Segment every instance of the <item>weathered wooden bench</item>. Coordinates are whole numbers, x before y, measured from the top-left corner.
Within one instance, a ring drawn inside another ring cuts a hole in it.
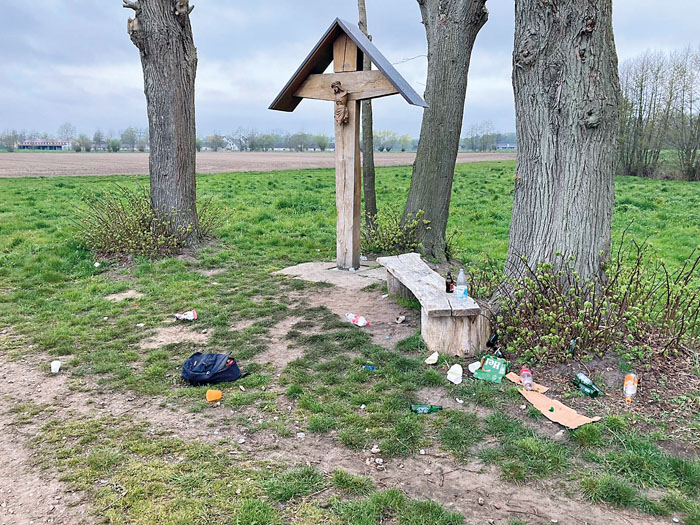
[[[377,262],[386,268],[389,293],[406,298],[415,298],[421,303],[421,335],[429,350],[443,354],[463,356],[472,356],[479,350],[483,350],[490,335],[489,313],[470,297],[466,299],[445,292],[445,279],[428,267],[417,252],[397,256],[377,258]]]

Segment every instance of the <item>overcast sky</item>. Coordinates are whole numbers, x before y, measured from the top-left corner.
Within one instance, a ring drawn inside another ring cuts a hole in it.
[[[79,132],[91,134],[97,129],[119,131],[130,126],[147,127],[139,54],[126,35],[126,19],[132,12],[121,7],[122,0],[1,0],[4,6],[0,45],[0,131],[10,128],[54,132],[66,120],[77,126]],[[355,22],[356,0],[190,0],[197,6],[191,16],[199,59],[197,86],[197,134],[230,133],[239,127],[330,134],[332,130],[332,107],[326,102],[304,101],[293,114],[269,111],[267,107],[336,16]],[[488,0],[489,20],[478,37],[472,56],[464,127],[489,119],[501,132],[514,130],[513,98],[510,80],[513,31],[513,0]],[[614,0],[614,24],[618,54],[621,62],[650,49],[673,50],[700,43],[700,0]],[[416,0],[367,0],[369,27],[377,47],[421,94],[425,86],[426,44]],[[390,129],[418,136],[422,110],[407,105],[399,96],[375,100],[375,129]]]

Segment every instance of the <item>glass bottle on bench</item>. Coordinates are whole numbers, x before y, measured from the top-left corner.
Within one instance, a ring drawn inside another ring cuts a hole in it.
[[[455,291],[457,298],[462,299],[467,299],[468,294],[467,282],[464,270],[460,269],[457,280]]]

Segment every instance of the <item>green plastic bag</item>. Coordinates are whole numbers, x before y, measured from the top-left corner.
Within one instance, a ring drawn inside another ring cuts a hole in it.
[[[504,359],[491,356],[485,356],[481,367],[472,374],[477,378],[499,384],[507,372],[508,362]]]

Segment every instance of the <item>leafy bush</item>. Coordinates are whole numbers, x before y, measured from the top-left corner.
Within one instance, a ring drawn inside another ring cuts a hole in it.
[[[535,269],[526,265],[525,276],[508,280],[501,286],[502,300],[497,321],[498,330],[508,352],[521,356],[531,362],[562,361],[574,357],[602,355],[609,349],[615,350],[628,361],[646,360],[653,355],[683,348],[684,344],[695,345],[700,334],[700,257],[693,254],[679,270],[672,272],[651,251],[648,246],[633,242],[626,251],[620,246],[616,258],[608,264],[605,280],[584,281],[574,270],[571,259],[559,254],[556,263],[538,264]]]
[[[151,206],[150,195],[146,188],[140,187],[134,190],[115,184],[114,190],[106,194],[90,195],[83,196],[84,207],[74,221],[78,231],[76,236],[85,247],[102,256],[142,255],[149,257],[161,257],[177,254],[187,245],[192,235],[191,228],[174,227],[175,213],[162,216],[155,213]],[[208,201],[199,208],[199,219],[196,237],[202,239],[210,236],[212,232],[221,222],[221,216]]]
[[[429,221],[422,219],[425,213],[421,210],[414,216],[410,214],[404,222],[402,218],[402,213],[395,208],[388,206],[379,211],[373,218],[372,225],[363,225],[361,243],[363,253],[371,253],[393,255],[410,252],[420,251],[421,246],[418,240],[418,228],[421,224],[429,228]]]

